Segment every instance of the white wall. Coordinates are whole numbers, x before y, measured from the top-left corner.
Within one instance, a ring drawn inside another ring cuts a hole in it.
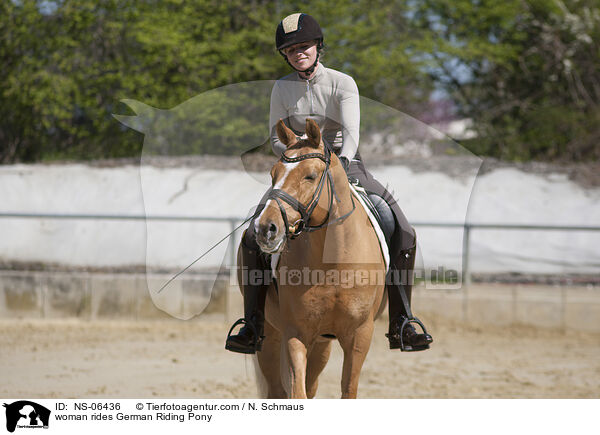
[[[0,212],[76,213],[229,216],[246,216],[268,186],[268,174],[248,174],[241,171],[127,166],[112,168],[101,168],[73,164],[69,165],[17,165],[0,167]],[[452,178],[442,173],[425,172],[415,173],[403,165],[373,168],[373,174],[393,192],[410,221],[471,222],[502,223],[600,225],[600,189],[584,189],[560,175],[546,176],[525,173],[515,169],[499,169],[475,178],[477,168],[471,168],[463,177]],[[174,268],[184,267],[229,231],[228,224],[152,222],[11,219],[0,219],[0,261],[49,262],[77,266],[113,266],[144,265]],[[475,272],[592,273],[600,271],[600,233],[525,232],[515,231],[475,231],[472,235],[471,271]],[[426,267],[435,269],[439,266],[461,269],[462,230],[417,228],[421,255]],[[220,264],[226,249],[225,243],[200,263],[199,267]]]

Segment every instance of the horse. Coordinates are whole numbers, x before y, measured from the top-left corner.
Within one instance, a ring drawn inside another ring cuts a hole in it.
[[[258,245],[264,253],[271,256],[275,279],[269,286],[265,307],[265,326],[262,350],[257,353],[258,365],[266,383],[267,398],[315,398],[318,386],[318,378],[328,361],[333,341],[337,339],[343,350],[343,366],[341,384],[341,398],[356,398],[360,372],[370,347],[375,320],[385,308],[385,257],[367,213],[354,197],[345,171],[338,157],[323,143],[318,125],[311,119],[306,120],[306,139],[300,139],[280,120],[276,126],[278,137],[288,147],[270,171],[273,185],[264,207],[254,221]],[[243,291],[242,275],[239,271],[238,280]],[[238,265],[240,261],[240,249],[238,249]]]

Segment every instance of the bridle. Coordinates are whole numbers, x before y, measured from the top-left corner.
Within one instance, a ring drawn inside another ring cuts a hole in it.
[[[330,214],[333,204],[334,197],[339,203],[340,200],[336,192],[332,176],[330,171],[331,155],[331,151],[326,144],[324,147],[324,153],[308,153],[294,157],[290,157],[283,153],[279,161],[286,163],[294,163],[313,158],[317,158],[321,160],[325,163],[326,167],[322,174],[318,185],[312,197],[307,205],[303,205],[295,198],[281,189],[272,189],[268,195],[268,199],[272,199],[276,201],[278,205],[285,225],[286,237],[294,239],[300,235],[303,231],[310,232],[315,231],[331,224],[342,221],[352,214],[356,207],[352,194],[350,195],[353,206],[351,210],[342,216],[330,221]],[[326,184],[330,199],[326,218],[321,224],[315,225],[309,225],[310,218],[319,201],[325,185]],[[287,203],[296,211],[300,214],[300,218],[292,225],[289,224],[289,220],[282,201]]]

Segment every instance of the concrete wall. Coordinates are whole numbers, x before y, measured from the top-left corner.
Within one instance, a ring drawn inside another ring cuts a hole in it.
[[[173,283],[168,292],[151,297],[149,288],[158,288],[169,279],[169,275],[81,273],[29,272],[0,272],[0,318],[79,318],[93,320],[118,319],[161,319],[190,318],[195,313],[213,314],[218,313],[225,315],[229,284],[229,279],[222,278],[216,282],[213,290],[213,282],[206,277],[199,275],[182,278]]]
[[[498,326],[516,324],[563,330],[576,330],[588,332],[600,332],[600,287],[565,287],[537,285],[473,284],[467,288],[459,290],[427,290],[421,287],[416,290],[413,299],[414,313],[425,313],[429,316],[458,320],[474,325],[494,325]]]
[[[190,318],[196,313],[202,313],[199,317],[207,315],[222,315],[225,321],[232,321],[243,315],[242,299],[236,286],[231,286],[228,276],[218,280],[215,285],[206,277],[199,275],[180,278],[169,291],[168,298],[151,298],[148,287],[157,288],[168,279],[170,275],[32,272],[0,272],[0,319],[15,318],[66,318],[73,317],[92,320],[124,319],[161,319]],[[413,309],[417,316],[449,319],[477,325],[504,325],[517,324],[564,330],[577,330],[589,332],[600,332],[600,287],[563,287],[532,285],[474,284],[467,289],[455,290],[433,290],[418,286],[413,293]]]

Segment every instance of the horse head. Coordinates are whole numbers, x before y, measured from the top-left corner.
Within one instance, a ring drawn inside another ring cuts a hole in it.
[[[333,199],[336,194],[334,186],[338,180],[347,184],[347,179],[340,161],[323,143],[319,127],[313,119],[306,119],[306,139],[300,139],[280,120],[276,126],[278,137],[287,147],[280,160],[275,163],[271,170],[272,186],[268,199],[263,210],[255,222],[258,244],[264,252],[271,253],[281,252],[287,238],[296,238],[303,230],[315,230],[327,224],[335,214],[338,205]]]

